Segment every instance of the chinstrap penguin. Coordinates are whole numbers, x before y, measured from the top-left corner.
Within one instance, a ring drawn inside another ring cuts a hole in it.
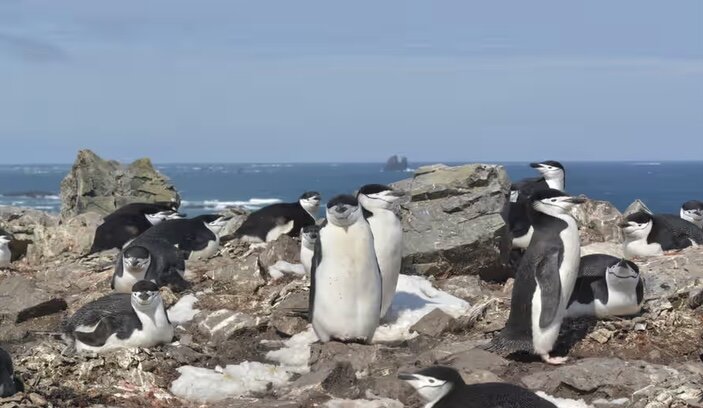
[[[703,201],[693,200],[684,203],[680,210],[680,217],[683,219],[692,223],[698,227],[703,229]]]
[[[63,322],[61,329],[64,340],[68,346],[78,352],[88,351],[98,353],[117,348],[140,347],[147,348],[172,341],[174,334],[174,329],[166,313],[157,285],[148,281],[139,281],[133,287],[131,293],[114,293],[98,299],[83,306],[71,317]]]
[[[510,314],[505,327],[492,341],[489,349],[506,352],[528,351],[538,355],[546,362],[552,364],[563,364],[567,358],[549,356],[557,339],[563,318],[578,275],[580,256],[580,244],[577,224],[568,211],[573,205],[585,202],[585,198],[571,197],[560,191],[550,189],[534,193],[531,197],[529,217],[534,229],[533,237],[517,269],[512,293]]]
[[[0,229],[0,268],[5,268],[9,267],[12,261],[12,252],[10,246],[11,241],[12,243],[12,235],[11,235],[5,231]]]
[[[379,323],[382,298],[382,282],[374,247],[374,239],[369,224],[364,218],[362,210],[355,196],[343,195],[334,198],[327,203],[327,222],[320,230],[319,237],[316,243],[311,269],[309,316],[315,333],[323,343],[332,340],[370,342]]]
[[[293,237],[299,236],[301,229],[306,226],[315,224],[320,204],[320,194],[316,192],[305,192],[296,203],[280,203],[269,205],[250,214],[241,226],[232,234],[222,238],[223,243],[237,238],[246,242],[258,243],[275,241],[280,236],[286,234]]]
[[[164,239],[156,238],[140,239],[139,243],[133,243],[127,246],[118,256],[116,260],[115,269],[111,283],[111,288],[117,292],[128,293],[132,290],[132,286],[139,281],[144,280],[154,282],[158,287],[168,286],[175,291],[182,291],[190,287],[190,283],[184,279],[185,269],[184,253]]]
[[[615,316],[627,316],[634,315],[640,312],[644,298],[644,283],[640,275],[638,266],[634,262],[603,254],[584,255],[581,259],[578,278],[567,309],[567,317],[572,318],[584,316],[593,316],[600,318]]]
[[[534,230],[530,224],[528,215],[530,202],[530,195],[543,190],[550,189],[554,189],[562,191],[565,189],[565,170],[562,164],[556,161],[549,161],[534,163],[530,163],[530,167],[534,168],[542,174],[542,177],[524,179],[512,184],[510,192],[510,200],[508,222],[513,239],[513,248],[525,249],[529,244]]]
[[[311,267],[316,241],[318,240],[320,227],[316,225],[312,225],[302,228],[301,237],[300,258],[305,270],[306,274],[310,274]]]
[[[8,397],[20,392],[24,391],[24,385],[16,375],[15,376],[13,363],[10,355],[4,349],[0,348],[0,398]]]
[[[126,244],[153,226],[158,224],[164,220],[181,218],[183,215],[178,213],[174,208],[175,203],[132,203],[119,208],[112,213],[104,217],[102,224],[97,227],[92,245],[88,255],[98,252],[115,248],[120,249]]]
[[[147,239],[161,238],[178,247],[186,256],[188,260],[199,259],[206,259],[216,254],[219,249],[220,241],[220,234],[222,230],[227,224],[232,217],[215,214],[207,214],[188,219],[178,219],[166,220],[151,228],[145,232],[132,243],[139,244],[142,240]]]
[[[374,237],[374,245],[382,280],[383,290],[381,313],[381,319],[385,316],[393,300],[401,267],[402,253],[402,227],[401,222],[396,212],[396,202],[405,196],[404,192],[395,190],[388,186],[376,184],[362,186],[357,195],[359,203],[365,211],[364,213]]]
[[[535,408],[557,408],[554,404],[540,397],[533,392],[521,387],[507,383],[483,383],[467,385],[457,371],[453,368],[441,366],[435,366],[412,373],[399,373],[398,378],[406,382],[413,387],[425,402],[424,408],[501,408],[512,407]]]
[[[663,255],[665,251],[680,250],[690,246],[703,244],[703,231],[692,223],[670,214],[658,214],[654,215],[641,211],[629,215],[619,224],[624,234],[624,253],[627,258],[656,256]]]

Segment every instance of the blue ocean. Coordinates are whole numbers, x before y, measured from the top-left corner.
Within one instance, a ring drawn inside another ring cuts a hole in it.
[[[342,193],[349,193],[366,183],[388,183],[412,176],[412,172],[382,172],[382,163],[247,164],[156,164],[157,169],[170,178],[182,196],[182,211],[192,215],[218,210],[237,205],[255,209],[267,204],[282,201],[294,201],[303,191],[316,190],[323,194],[323,199]],[[635,199],[641,199],[655,212],[677,213],[682,203],[691,199],[703,199],[703,162],[563,162],[567,170],[566,181],[567,190],[573,194],[584,194],[592,198],[607,200],[623,210]],[[0,165],[0,205],[24,206],[54,212],[60,209],[59,193],[61,180],[70,170],[70,164],[57,165]],[[502,163],[513,180],[536,176],[537,172],[525,163]],[[409,163],[414,168],[430,163]],[[452,166],[459,163],[445,163]]]

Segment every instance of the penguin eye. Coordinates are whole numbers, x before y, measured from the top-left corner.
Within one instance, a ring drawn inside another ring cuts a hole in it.
[[[558,201],[557,200],[556,198],[553,198],[549,201],[554,202]]]

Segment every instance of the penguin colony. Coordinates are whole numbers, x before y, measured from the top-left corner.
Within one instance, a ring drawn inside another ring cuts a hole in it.
[[[231,218],[214,213],[191,218],[179,213],[176,203],[134,203],[123,206],[104,218],[97,230],[89,254],[119,248],[111,284],[113,292],[83,306],[61,324],[60,331],[68,352],[101,352],[124,347],[152,347],[173,341],[174,328],[166,312],[159,288],[166,286],[177,292],[191,288],[185,277],[186,263],[194,259],[206,259],[216,254],[221,244],[234,239],[254,244],[274,241],[282,235],[300,238],[300,260],[310,280],[308,318],[319,340],[369,343],[392,306],[401,267],[403,232],[397,206],[406,193],[385,185],[373,184],[362,186],[355,195],[339,195],[326,202],[324,221],[317,220],[321,199],[319,192],[304,192],[296,202],[270,205],[252,213],[232,234],[221,236]],[[639,212],[629,215],[619,225],[624,233],[624,259],[598,253],[581,257],[578,228],[569,210],[587,200],[565,193],[566,170],[560,162],[548,161],[529,164],[542,175],[511,184],[506,217],[514,249],[519,253],[508,321],[486,348],[507,354],[521,352],[533,354],[550,364],[563,364],[568,358],[552,355],[564,319],[584,316],[607,317],[639,314],[644,300],[645,283],[633,258],[662,255],[703,243],[703,201],[684,202],[678,215]],[[413,387],[429,408],[526,406],[550,408],[556,406],[526,389],[506,383],[465,384],[460,374],[451,367],[435,366],[412,373],[399,373],[398,378]],[[0,398],[24,390],[23,382],[15,375],[11,356],[0,347]],[[0,268],[9,268],[13,258],[11,233],[0,229]]]

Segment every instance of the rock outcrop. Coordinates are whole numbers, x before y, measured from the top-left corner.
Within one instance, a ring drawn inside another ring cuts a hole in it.
[[[383,171],[404,171],[408,169],[408,162],[406,157],[402,156],[394,155],[389,158],[386,163],[384,167]]]
[[[622,215],[618,209],[609,202],[589,199],[586,203],[573,207],[571,213],[578,223],[581,241],[581,245],[586,245],[596,242],[621,242],[623,238],[622,232],[618,225],[621,220]]]
[[[413,178],[394,183],[394,187],[409,192],[410,201],[401,205],[404,235],[403,266],[405,273],[442,276],[469,274],[478,274],[489,280],[501,280],[507,276],[506,266],[509,249],[506,235],[506,223],[501,215],[506,205],[510,182],[503,166],[480,164],[473,164],[457,167],[438,165],[423,167],[417,170]]]
[[[149,159],[140,159],[126,166],[114,161],[105,161],[90,150],[81,150],[70,172],[61,183],[61,198],[62,202],[61,217],[64,219],[88,212],[94,212],[103,216],[126,204],[134,202],[180,201],[180,197],[167,178],[154,169]]]

